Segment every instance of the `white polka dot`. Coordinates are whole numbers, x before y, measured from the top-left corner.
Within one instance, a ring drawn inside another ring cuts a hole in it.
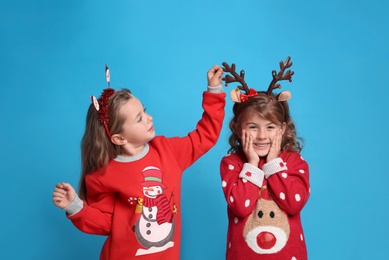
[[[234,223],[237,224],[239,220],[238,217],[235,217],[234,219]]]
[[[301,169],[298,171],[302,174],[306,173],[305,172],[303,169]]]
[[[300,194],[296,194],[295,197],[295,198],[298,203],[301,199],[301,198]]]
[[[222,181],[222,187],[226,187],[227,185],[228,184],[224,181]]]
[[[300,234],[300,238],[302,242],[304,239],[303,234]]]
[[[228,247],[229,248],[231,248],[231,242],[229,242]]]
[[[280,199],[285,200],[285,195],[282,191],[279,196],[280,196]]]
[[[305,161],[303,157],[301,156],[300,155],[301,160]]]
[[[247,180],[246,179],[242,179],[243,184],[244,183],[247,183]]]
[[[297,260],[297,258],[293,256],[291,259],[292,260]]]
[[[234,168],[234,166],[232,165],[228,165],[228,169],[231,170],[235,169]]]
[[[230,201],[231,203],[235,201],[234,200],[233,196],[230,196]]]
[[[287,173],[284,172],[280,175],[284,178],[287,178],[288,174],[287,176]]]
[[[250,201],[248,198],[245,202],[245,206],[246,208],[249,207],[250,203]]]

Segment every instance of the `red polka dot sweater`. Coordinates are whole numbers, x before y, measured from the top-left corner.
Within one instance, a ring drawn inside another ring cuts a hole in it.
[[[259,168],[247,163],[244,154],[233,154],[225,156],[221,162],[220,169],[223,190],[228,206],[228,229],[226,249],[226,259],[263,259],[302,260],[307,259],[307,251],[300,217],[300,213],[309,198],[310,189],[308,164],[304,161],[299,153],[284,151],[275,159],[265,164],[263,159],[260,163]]]

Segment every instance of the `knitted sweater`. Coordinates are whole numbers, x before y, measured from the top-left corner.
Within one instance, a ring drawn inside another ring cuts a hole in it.
[[[118,157],[110,161],[105,171],[97,171],[86,176],[87,201],[82,202],[82,209],[76,213],[67,216],[79,230],[87,233],[108,236],[103,246],[100,256],[100,260],[154,259],[179,259],[180,252],[181,220],[181,211],[180,202],[182,173],[217,142],[221,129],[224,116],[225,93],[219,93],[203,92],[203,103],[204,113],[195,130],[184,137],[167,138],[163,136],[157,136],[146,144],[142,153],[134,157]]]
[[[307,259],[307,251],[300,216],[300,212],[308,200],[310,192],[308,165],[297,152],[282,151],[277,158],[265,164],[262,159],[258,168],[247,163],[244,154],[233,154],[225,156],[221,162],[220,169],[223,191],[228,205],[227,209],[229,222],[228,229],[226,251],[226,259],[263,259],[267,260],[272,259],[303,260]]]

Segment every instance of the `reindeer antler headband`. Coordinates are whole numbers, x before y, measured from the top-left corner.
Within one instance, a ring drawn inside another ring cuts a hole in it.
[[[90,97],[95,108],[98,111],[99,115],[98,117],[100,122],[101,122],[104,127],[108,137],[112,137],[108,128],[109,116],[109,103],[108,101],[111,96],[115,91],[114,89],[110,88],[110,73],[109,69],[107,65],[105,65],[105,72],[107,84],[108,84],[108,88],[104,89],[99,99],[96,99],[95,95]]]
[[[259,93],[255,89],[251,88],[249,89],[244,79],[245,73],[242,69],[239,75],[236,71],[236,67],[234,63],[230,66],[225,62],[221,63],[224,66],[223,70],[231,74],[233,76],[226,75],[223,79],[227,85],[232,82],[238,82],[242,85],[240,86],[230,92],[230,96],[233,101],[237,103],[245,102],[248,98],[259,95]],[[292,76],[294,72],[290,70],[284,71],[292,66],[289,55],[284,62],[280,60],[280,70],[277,74],[276,70],[272,70],[272,79],[266,92],[261,95],[265,95],[272,96],[273,90],[277,88],[281,88],[281,85],[276,82],[283,80],[287,80],[292,81]],[[276,96],[277,101],[286,101],[290,99],[291,95],[290,91],[283,91]],[[244,90],[244,93],[240,92]]]

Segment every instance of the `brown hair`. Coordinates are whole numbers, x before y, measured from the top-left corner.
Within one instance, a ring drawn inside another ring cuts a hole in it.
[[[233,82],[239,82],[241,85],[231,92],[231,97],[234,102],[233,111],[233,117],[230,122],[229,126],[232,133],[229,138],[230,149],[228,151],[229,154],[243,151],[240,138],[242,129],[242,121],[256,113],[261,117],[277,125],[283,125],[285,122],[285,131],[282,137],[281,150],[301,152],[303,145],[303,139],[297,136],[294,123],[291,118],[287,101],[291,95],[289,91],[284,91],[276,95],[273,90],[282,87],[277,81],[287,80],[292,81],[293,71],[288,70],[292,65],[291,58],[288,56],[284,62],[280,61],[280,71],[272,70],[272,79],[267,90],[258,92],[249,88],[244,79],[245,73],[243,69],[238,75],[234,62],[231,66],[225,62],[222,63],[224,71],[232,75],[227,74],[223,79],[227,84]],[[245,94],[241,93],[243,90]]]
[[[103,125],[99,120],[99,114],[93,104],[91,104],[87,113],[85,131],[81,143],[81,159],[82,167],[79,185],[79,194],[80,198],[85,199],[86,192],[85,177],[86,175],[91,173],[100,169],[104,170],[110,160],[121,154],[122,150],[121,146],[116,145],[112,143]],[[133,97],[130,90],[126,89],[122,89],[114,92],[109,99],[108,128],[111,135],[120,133],[122,130],[122,126],[124,123],[125,117],[119,112],[121,108],[129,99]]]
[[[253,114],[257,114],[261,117],[272,122],[273,124],[282,125],[285,121],[286,125],[286,128],[282,138],[281,150],[301,152],[303,145],[303,140],[297,136],[295,126],[289,112],[289,107],[287,101],[277,101],[275,94],[268,95],[263,92],[259,92],[257,96],[250,97],[244,102],[234,104],[233,109],[233,117],[229,123],[229,127],[232,132],[229,138],[230,149],[228,151],[229,154],[237,152],[242,152],[242,147],[240,138],[242,129],[242,121]]]

